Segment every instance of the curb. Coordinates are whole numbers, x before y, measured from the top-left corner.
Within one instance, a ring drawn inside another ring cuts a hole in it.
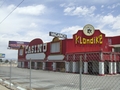
[[[0,77],[0,84],[11,90],[29,90],[31,89],[22,88],[24,87],[13,85],[16,83],[11,83],[11,88],[10,86],[10,82],[6,81],[8,80],[2,79]],[[32,90],[33,90],[33,89],[32,88]]]

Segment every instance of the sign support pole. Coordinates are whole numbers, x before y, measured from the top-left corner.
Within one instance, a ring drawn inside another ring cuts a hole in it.
[[[10,90],[11,88],[11,70],[12,72],[11,67],[11,59],[10,62]]]
[[[82,90],[82,55],[80,55],[80,71],[79,78],[80,76],[79,83],[79,90]]]
[[[32,90],[31,87],[31,58],[30,60],[30,78],[29,76],[30,82],[30,90]]]

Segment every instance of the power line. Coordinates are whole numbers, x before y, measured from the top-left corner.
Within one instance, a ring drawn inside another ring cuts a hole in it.
[[[10,13],[11,15],[15,9],[17,9],[18,6],[23,3],[24,0],[23,0],[10,12],[0,23],[0,24],[6,19],[7,19],[9,15],[10,17]]]

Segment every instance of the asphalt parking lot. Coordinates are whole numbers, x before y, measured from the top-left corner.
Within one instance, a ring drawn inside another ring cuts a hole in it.
[[[60,72],[46,71],[40,70],[36,70],[32,69],[31,72],[31,87],[35,90],[80,90],[79,87],[80,87],[79,83],[80,79],[79,74],[68,73]],[[82,74],[82,90],[120,90],[120,74],[111,76],[110,75],[104,76],[90,75],[86,75]],[[30,86],[30,74],[29,69],[17,68],[16,66],[12,66],[11,71],[11,82],[18,86],[20,86],[24,88],[29,88]],[[8,66],[0,66],[0,78],[7,80],[9,83],[10,79],[10,67]]]

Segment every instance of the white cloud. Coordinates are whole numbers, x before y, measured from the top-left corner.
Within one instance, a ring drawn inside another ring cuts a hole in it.
[[[63,3],[59,5],[61,6],[59,7],[63,7],[67,4]]]
[[[47,8],[45,5],[39,4],[41,5],[35,5],[22,7],[18,7],[14,12],[15,13],[27,15],[40,15],[45,13]],[[16,6],[12,4],[10,5],[6,8],[10,11],[14,10],[16,7]]]
[[[113,29],[118,29],[120,32],[120,15],[116,17],[113,24]],[[119,34],[120,34],[120,33],[119,32]]]
[[[73,2],[68,4],[66,3],[60,4],[61,7],[71,7],[75,5]]]
[[[46,13],[45,12],[46,7],[43,5],[35,5],[37,6],[33,5],[35,6],[31,6],[21,7],[17,8],[16,12],[20,14],[24,14],[33,15],[38,15]]]
[[[65,14],[66,13],[70,13],[71,11],[75,9],[75,7],[68,7],[64,9]]]
[[[43,31],[43,26],[46,24],[54,24],[58,23],[57,21],[49,20],[42,18],[37,18],[34,16],[32,15],[39,15],[43,14],[46,10],[46,7],[43,5],[35,5],[37,6],[33,5],[35,6],[30,6],[20,7],[18,8],[8,17],[0,24],[0,51],[1,53],[5,53],[6,54],[6,58],[13,58],[13,57],[17,59],[17,50],[9,50],[7,49],[8,45],[8,42],[12,40],[13,41],[28,41],[28,42],[35,38],[41,38],[43,41],[44,42],[51,40],[51,37],[48,38],[49,35],[48,34],[45,30],[43,33],[42,29]],[[1,15],[0,17],[0,21],[2,21],[5,17],[6,16],[15,8],[15,5],[10,5],[6,7],[2,7],[0,10]]]
[[[107,36],[109,37],[109,36],[113,37],[114,36],[119,36],[120,34],[119,35],[120,31],[120,30],[117,30],[113,31],[115,30],[110,30],[106,28],[107,29],[101,29],[103,28],[100,29],[102,33],[103,33]]]
[[[62,33],[64,33],[68,35],[72,35],[71,36],[79,30],[82,30],[84,28],[80,26],[70,26],[72,27],[67,27],[62,29],[61,32]]]
[[[108,0],[93,0],[89,2],[93,3],[108,3],[110,1]]]
[[[115,20],[114,16],[112,15],[108,15],[104,16],[101,16],[100,21],[105,24],[112,24]]]
[[[95,28],[98,29],[100,29],[104,34],[105,32],[106,36],[113,36],[120,35],[120,15],[116,16],[114,16],[111,14],[107,15],[104,16],[102,15],[97,15],[93,17],[92,17],[88,20],[91,20],[95,22],[92,24],[95,24]]]
[[[101,8],[105,7],[103,6],[105,5],[101,5]]]
[[[73,11],[73,15],[84,15],[82,16],[87,15],[89,15],[93,13],[95,11],[96,7],[94,6],[90,6],[92,7],[88,8],[85,6],[83,7],[78,7]]]
[[[96,17],[94,17],[98,25],[102,28],[106,27],[108,25],[110,29],[111,27],[111,31],[113,28],[115,30],[119,30],[120,28],[120,15],[116,16],[116,17],[111,14],[104,16],[99,15]]]
[[[106,8],[113,9],[117,7],[120,6],[120,3],[115,3],[117,4],[114,4],[110,6],[109,6]]]
[[[8,6],[7,9],[11,11],[16,8],[16,6],[12,4]]]
[[[31,27],[35,27],[33,28],[37,27],[37,23],[40,22],[42,23],[43,18],[42,20],[40,19],[41,20],[36,19],[36,17],[30,15],[38,15],[42,14],[46,11],[45,8],[47,8],[43,5],[38,5],[34,6],[36,5],[33,6],[19,7],[12,13],[11,13],[9,17],[7,17],[4,21],[4,19],[16,6],[12,4],[6,7],[2,7],[0,11],[1,15],[0,18],[0,22],[2,22],[0,25],[1,30],[0,31],[0,32],[5,33],[17,32],[23,28],[25,29],[26,28]],[[25,17],[24,13],[25,14],[27,15]],[[21,15],[22,13],[23,15]],[[48,23],[47,21],[46,23]]]
[[[93,15],[93,13],[96,9],[96,7],[94,6],[89,7],[83,6],[76,7],[72,6],[73,7],[66,7],[64,10],[65,15],[70,15],[74,16],[72,15],[84,16],[89,15]]]
[[[31,23],[30,25],[31,29],[32,27],[35,28],[38,26],[36,23]]]

